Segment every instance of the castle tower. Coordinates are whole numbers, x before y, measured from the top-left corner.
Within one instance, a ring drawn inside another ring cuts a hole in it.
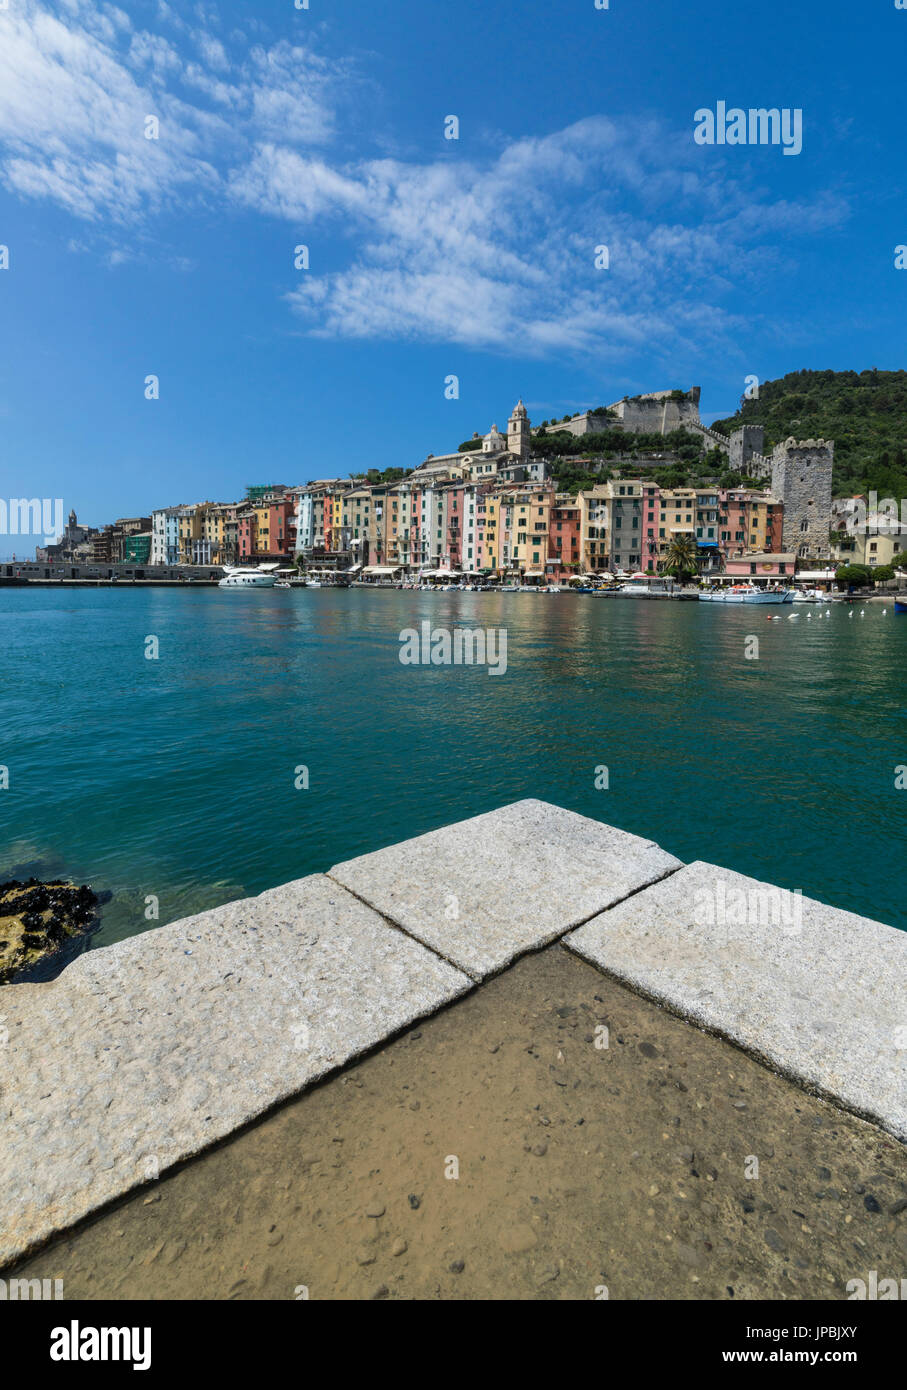
[[[531,454],[531,428],[526,408],[520,399],[509,419],[507,442],[508,451],[522,459],[528,459]]]
[[[745,474],[749,474],[749,466],[754,454],[762,455],[764,444],[764,430],[763,426],[746,425],[737,429],[730,435],[729,452],[729,466],[732,471]]]
[[[823,439],[800,441],[789,438],[783,444],[776,445],[772,457],[771,491],[784,505],[782,540],[783,549],[800,557],[827,555],[829,548],[829,531],[831,511],[834,443]]]

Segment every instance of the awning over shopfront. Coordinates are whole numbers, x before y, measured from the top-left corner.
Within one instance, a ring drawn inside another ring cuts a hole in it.
[[[377,565],[367,567],[363,570],[363,574],[370,575],[393,575],[399,573],[401,566],[392,567],[390,566],[381,566]]]

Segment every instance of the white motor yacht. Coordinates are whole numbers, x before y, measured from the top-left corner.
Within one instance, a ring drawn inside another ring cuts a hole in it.
[[[218,587],[225,588],[272,588],[276,585],[278,565],[274,564],[261,564],[257,566],[236,566],[228,565],[224,566],[224,576],[219,582]]]

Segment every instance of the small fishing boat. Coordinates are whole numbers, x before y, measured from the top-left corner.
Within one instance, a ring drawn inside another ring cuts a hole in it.
[[[895,613],[907,613],[907,600],[897,599],[894,600],[894,609]]]

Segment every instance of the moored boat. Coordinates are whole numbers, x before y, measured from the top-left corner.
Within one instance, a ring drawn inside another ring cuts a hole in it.
[[[894,611],[897,613],[907,613],[907,600],[896,599],[894,601]]]
[[[753,585],[735,585],[725,589],[703,590],[699,592],[699,601],[730,604],[784,604],[793,602],[794,594],[793,589],[761,589]]]
[[[274,564],[264,564],[257,566],[236,566],[228,565],[224,566],[224,575],[217,585],[221,588],[273,588],[277,582],[277,572],[278,566]]]

